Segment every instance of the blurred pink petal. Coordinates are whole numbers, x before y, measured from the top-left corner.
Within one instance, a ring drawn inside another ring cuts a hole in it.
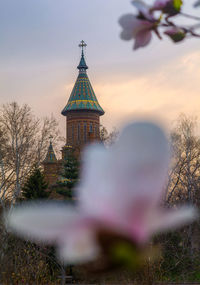
[[[114,201],[118,202],[120,207],[123,207],[123,213],[130,209],[132,210],[138,203],[142,203],[142,208],[146,209],[154,207],[160,202],[161,197],[163,194],[163,186],[167,177],[169,158],[169,145],[166,137],[162,130],[157,126],[151,123],[143,122],[137,122],[126,127],[122,133],[121,137],[115,145],[111,148],[112,154],[113,166],[111,170],[112,180],[115,185],[115,197]]]
[[[177,228],[192,222],[193,221],[198,218],[198,214],[195,208],[193,207],[180,207],[182,208],[174,209],[169,209],[165,211],[160,209],[158,212],[151,216],[151,220],[147,221],[148,222],[149,230],[152,234],[155,232],[162,232],[168,230],[173,230]]]
[[[138,49],[139,47],[143,47],[149,44],[152,35],[152,31],[155,27],[155,22],[153,22],[146,20],[140,19],[133,15],[129,14],[122,16],[119,20],[119,24],[122,26],[123,30],[121,33],[121,38],[124,40],[128,40],[135,39],[135,44],[134,49]]]
[[[22,236],[35,240],[46,241],[50,243],[58,238],[63,233],[65,228],[69,228],[80,221],[80,217],[77,212],[77,210],[72,207],[68,206],[68,207],[54,203],[48,202],[50,203],[37,202],[39,203],[25,203],[19,207],[16,207],[8,216],[8,222],[13,231]]]
[[[150,7],[151,6],[148,6],[145,2],[138,0],[134,0],[133,2],[132,0],[133,7],[134,5],[137,9],[139,13],[141,13],[144,18],[150,20],[150,21],[154,21],[154,18],[151,12]]]
[[[124,30],[124,31],[129,32],[131,36],[130,39],[134,36],[137,34],[135,34],[136,28],[136,27],[140,27],[141,26],[140,22],[141,21],[137,19],[137,17],[132,14],[128,14],[123,16],[119,19],[120,26],[121,25]],[[135,27],[134,29],[132,28]]]
[[[138,37],[137,35],[135,42],[134,47],[135,50],[141,47],[146,47],[144,46],[148,45],[151,40],[152,36],[152,33],[149,31],[146,31],[138,33]]]
[[[162,10],[168,5],[170,4],[168,3],[173,3],[173,0],[156,0],[153,6],[153,9],[156,10]]]
[[[112,215],[112,204],[114,192],[113,185],[110,175],[110,170],[112,166],[109,158],[109,154],[110,152],[100,145],[93,145],[86,149],[83,158],[83,165],[81,177],[81,181],[77,189],[79,198],[79,206],[82,212],[86,213],[86,215],[91,216],[96,218],[100,217],[101,218],[105,217],[105,219]]]
[[[61,236],[59,240],[58,247],[58,255],[61,260],[65,263],[70,264],[74,264],[86,262],[89,262],[97,258],[100,251],[99,247],[96,240],[95,229],[94,231],[93,227],[88,227],[83,224],[78,227],[71,229],[66,229],[66,235]]]
[[[46,203],[37,201],[39,203],[27,203],[14,209],[8,218],[8,224],[16,234],[24,238],[37,242],[45,242],[51,244],[57,244],[59,249],[59,257],[65,262],[79,263],[85,260],[89,261],[94,259],[96,257],[99,250],[94,237],[95,233],[92,222],[88,218],[81,215],[77,212],[77,209],[69,205],[68,206],[57,203]]]

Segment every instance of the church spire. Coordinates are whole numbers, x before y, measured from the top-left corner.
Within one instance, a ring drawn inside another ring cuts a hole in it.
[[[50,142],[46,157],[44,161],[46,163],[52,163],[57,162],[57,159],[55,153],[53,149],[52,140],[53,137],[51,136],[49,137],[50,141]]]
[[[81,55],[81,59],[79,65],[77,67],[80,71],[81,72],[82,72],[88,69],[88,67],[85,60],[84,53],[84,48],[86,48],[87,44],[82,40],[79,45],[79,46],[81,49],[82,50]]]
[[[67,116],[68,112],[75,111],[89,111],[94,112],[99,114],[100,116],[104,114],[104,110],[101,107],[98,101],[94,91],[90,82],[87,74],[86,71],[88,67],[85,60],[84,53],[84,48],[86,48],[87,44],[82,40],[79,46],[81,49],[81,59],[79,64],[77,68],[79,69],[79,74],[66,106],[65,107],[62,112],[62,115]]]

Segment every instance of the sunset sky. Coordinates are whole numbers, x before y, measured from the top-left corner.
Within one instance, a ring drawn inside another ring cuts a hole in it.
[[[147,48],[136,51],[132,50],[133,42],[124,42],[119,38],[120,30],[118,20],[121,15],[135,11],[129,0],[0,0],[0,104],[15,101],[21,104],[26,102],[30,105],[37,116],[44,116],[53,114],[60,122],[61,128],[64,134],[65,119],[60,113],[68,99],[78,74],[77,66],[80,58],[79,42],[83,39],[88,45],[86,52],[86,60],[89,67],[88,74],[100,104],[106,112],[102,119],[102,123],[110,129],[113,125],[117,127],[135,115],[154,115],[166,121],[169,127],[181,112],[198,116],[200,112],[200,39],[190,39],[180,44],[174,45],[166,38],[160,41],[155,38]]]

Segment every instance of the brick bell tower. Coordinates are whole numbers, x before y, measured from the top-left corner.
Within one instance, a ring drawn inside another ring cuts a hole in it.
[[[97,100],[96,96],[88,77],[87,72],[88,67],[85,60],[84,53],[84,49],[88,45],[82,40],[79,46],[81,49],[81,57],[80,62],[77,68],[79,71],[78,77],[76,81],[66,106],[63,110],[61,114],[66,116],[66,144],[62,150],[62,158],[64,159],[70,149],[74,149],[76,155],[79,156],[80,152],[85,145],[91,142],[100,140],[100,118],[104,113],[104,112]]]
[[[50,185],[55,184],[58,178],[59,173],[60,169],[59,165],[60,165],[59,161],[57,159],[53,148],[52,141],[53,136],[50,136],[50,142],[47,153],[45,159],[42,164],[44,169],[44,175],[46,180],[49,184]]]

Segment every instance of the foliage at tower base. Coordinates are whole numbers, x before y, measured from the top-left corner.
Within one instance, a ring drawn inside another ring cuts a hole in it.
[[[22,197],[25,199],[32,199],[30,200],[37,199],[46,199],[49,197],[50,193],[51,192],[47,191],[48,185],[48,183],[46,183],[44,175],[40,169],[41,168],[39,168],[35,166],[32,172],[26,181],[23,188],[22,189]]]
[[[79,161],[78,161],[73,153],[73,151],[71,151],[66,154],[63,166],[63,170],[61,174],[61,178],[59,182],[57,183],[56,192],[61,195],[66,199],[71,200],[75,198],[75,193],[74,195],[73,189],[77,182],[78,182],[79,174]]]
[[[103,144],[107,147],[109,147],[114,144],[117,140],[119,136],[119,131],[114,127],[110,133],[105,126],[101,125],[100,126],[100,139]]]

